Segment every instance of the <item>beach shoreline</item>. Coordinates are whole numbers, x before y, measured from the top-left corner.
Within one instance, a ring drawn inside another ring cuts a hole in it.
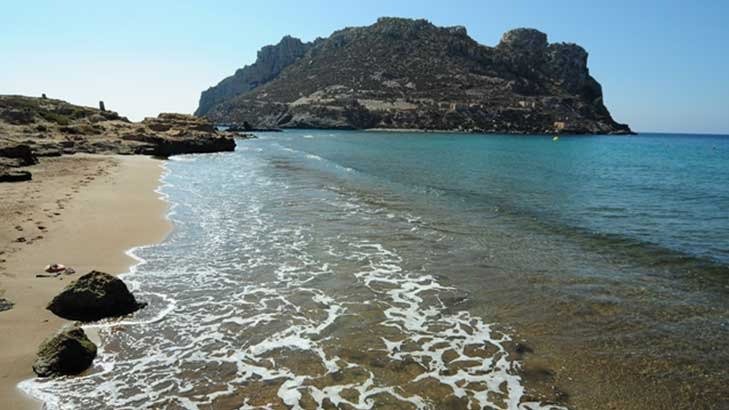
[[[34,376],[31,368],[39,343],[66,322],[45,309],[48,302],[68,283],[91,270],[98,270],[116,275],[128,272],[131,267],[139,262],[127,252],[134,247],[160,242],[171,231],[171,224],[167,218],[168,205],[157,191],[164,170],[162,161],[142,156],[92,155],[76,155],[42,159],[40,164],[31,167],[34,179],[28,182],[0,184],[0,214],[6,222],[0,228],[0,296],[14,304],[11,310],[0,312],[0,394],[9,409],[38,409],[41,403],[29,397],[17,387],[18,382]],[[76,270],[76,274],[54,278],[39,278],[34,275],[42,273],[44,265],[59,262]]]

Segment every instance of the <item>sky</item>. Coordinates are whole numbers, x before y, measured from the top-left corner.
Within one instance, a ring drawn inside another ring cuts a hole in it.
[[[548,34],[550,42],[575,42],[590,52],[588,63],[592,75],[603,85],[605,104],[617,121],[627,123],[638,132],[729,133],[729,1],[575,1],[551,0],[467,1],[451,0],[387,1],[373,0],[361,1],[272,0],[254,2],[226,0],[212,1],[69,1],[0,0],[0,94],[47,95],[77,104],[95,106],[103,99],[108,107],[135,121],[162,112],[194,112],[201,92],[256,59],[256,51],[288,34],[309,41],[344,27],[370,25],[380,16],[424,18],[439,26],[464,25],[471,37],[482,44],[495,46],[504,32],[516,27],[534,27]]]

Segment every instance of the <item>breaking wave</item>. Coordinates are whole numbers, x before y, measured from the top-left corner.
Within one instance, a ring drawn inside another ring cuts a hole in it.
[[[410,234],[409,241],[419,241],[421,217],[399,210],[386,210],[361,202],[344,190],[312,182],[306,174],[295,174],[252,147],[229,155],[207,155],[167,163],[160,192],[172,205],[169,216],[176,228],[163,243],[132,250],[139,262],[125,278],[140,298],[149,302],[149,307],[128,318],[85,326],[98,329],[102,343],[92,369],[83,376],[27,380],[20,388],[43,400],[49,409],[94,408],[183,408],[188,409],[229,408],[323,408],[333,405],[359,409],[386,408],[436,409],[441,407],[527,409],[554,407],[526,401],[518,363],[508,352],[509,336],[494,329],[487,321],[460,307],[468,294],[437,279],[442,276],[416,268],[388,236]],[[309,154],[286,151],[305,162]]]

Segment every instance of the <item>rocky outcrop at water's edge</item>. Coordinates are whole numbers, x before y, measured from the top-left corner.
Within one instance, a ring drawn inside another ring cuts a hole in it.
[[[131,122],[116,112],[74,105],[61,100],[20,96],[0,96],[0,182],[10,182],[28,180],[32,177],[29,171],[16,169],[36,164],[39,158],[79,153],[168,156],[182,154],[234,151],[236,138],[246,138],[251,136],[240,133],[220,131],[209,120],[188,115],[164,113],[137,123]]]
[[[96,271],[92,271],[67,286],[61,293],[54,297],[47,308],[55,314],[66,319],[85,321],[92,321],[110,317],[126,315],[146,306],[146,303],[138,303],[135,298],[129,291],[123,281],[106,273]]]

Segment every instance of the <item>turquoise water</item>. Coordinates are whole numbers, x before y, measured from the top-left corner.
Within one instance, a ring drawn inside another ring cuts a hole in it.
[[[558,234],[612,239],[647,246],[654,252],[658,248],[725,264],[729,263],[729,137],[717,136],[648,134],[628,137],[562,137],[556,144],[550,137],[488,136],[445,134],[363,133],[335,133],[297,131],[263,137],[300,151],[316,155],[335,164],[361,173],[371,183],[400,184],[394,188],[414,191],[441,198],[446,205],[465,209],[479,208],[485,217],[507,216],[517,223],[535,223]],[[303,138],[308,134],[316,138]]]
[[[51,408],[395,408],[399,409],[484,408],[525,409],[572,407],[611,408],[611,399],[624,408],[707,408],[725,393],[729,353],[722,347],[729,335],[729,137],[650,135],[623,137],[540,137],[296,130],[258,134],[259,139],[238,141],[237,152],[179,157],[169,160],[161,191],[172,205],[173,233],[162,243],[133,251],[143,262],[124,278],[150,306],[123,320],[92,325],[101,328],[102,348],[91,372],[83,377],[27,382],[22,387],[45,400]]]

